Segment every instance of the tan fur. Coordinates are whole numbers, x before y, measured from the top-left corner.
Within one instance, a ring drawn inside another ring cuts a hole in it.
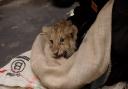
[[[46,40],[47,40],[50,47],[52,53],[52,57],[59,58],[59,57],[63,57],[67,58],[69,57],[75,52],[76,48],[77,31],[77,28],[73,25],[72,24],[70,21],[63,20],[51,26],[47,27],[43,27],[43,31],[42,29],[44,35],[46,35]]]

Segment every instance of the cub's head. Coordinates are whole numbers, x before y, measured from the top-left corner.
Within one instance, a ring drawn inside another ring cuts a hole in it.
[[[67,58],[69,57],[75,52],[76,48],[77,31],[77,28],[69,21],[64,20],[62,21],[61,21],[51,26],[47,27],[43,27],[42,32],[44,34],[49,45],[52,53],[52,57],[56,58],[63,57]]]

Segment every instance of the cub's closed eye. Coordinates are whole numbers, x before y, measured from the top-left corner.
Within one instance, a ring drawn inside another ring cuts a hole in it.
[[[64,38],[60,38],[60,42],[64,42]]]
[[[53,45],[53,40],[51,40],[50,41]]]

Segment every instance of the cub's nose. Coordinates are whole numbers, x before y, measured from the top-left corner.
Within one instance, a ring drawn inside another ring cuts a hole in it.
[[[56,52],[53,54],[56,59],[59,55],[58,54],[58,53],[59,52]]]

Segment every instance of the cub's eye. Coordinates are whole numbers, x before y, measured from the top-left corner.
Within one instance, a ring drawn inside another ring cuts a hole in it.
[[[53,40],[51,40],[50,41],[53,45]]]
[[[60,42],[64,42],[64,38],[60,38]]]

